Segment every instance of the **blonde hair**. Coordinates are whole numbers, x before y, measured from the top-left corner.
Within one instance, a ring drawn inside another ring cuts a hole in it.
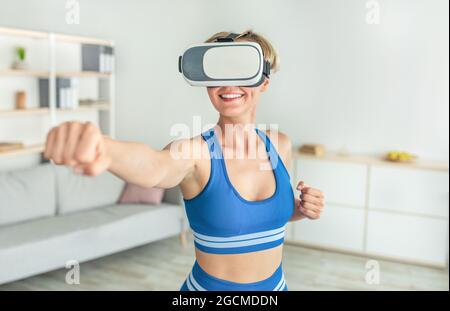
[[[261,35],[252,31],[253,30],[248,30],[240,34],[234,39],[237,41],[247,41],[254,42],[258,43],[261,47],[263,52],[264,58],[267,61],[271,64],[271,72],[275,72],[279,70],[280,62],[279,56],[277,52],[273,46],[268,39]],[[209,43],[214,42],[219,38],[226,37],[233,33],[231,32],[218,32],[205,41],[205,43]]]

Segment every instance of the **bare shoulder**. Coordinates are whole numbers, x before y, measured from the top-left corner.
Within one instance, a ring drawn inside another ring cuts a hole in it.
[[[194,160],[202,159],[204,154],[208,152],[208,147],[206,143],[203,139],[201,135],[199,135],[189,138],[185,138],[177,139],[168,144],[164,149],[170,151],[173,157],[180,158]]]
[[[279,131],[274,131],[268,130],[267,129],[266,134],[270,139],[284,163],[285,163],[290,160],[292,152],[292,143],[289,137],[285,134]]]

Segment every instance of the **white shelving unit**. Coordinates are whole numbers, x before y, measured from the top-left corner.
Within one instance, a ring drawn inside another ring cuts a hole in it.
[[[421,161],[409,163],[392,163],[373,156],[344,156],[332,154],[321,157],[296,154],[294,161],[294,181],[304,180],[325,192],[326,205],[323,216],[317,221],[301,221],[288,224],[287,242],[315,248],[344,252],[374,258],[382,258],[404,262],[444,268],[448,267],[449,225],[449,166],[447,162]]]
[[[10,69],[6,63],[0,63],[0,89],[2,81],[8,81],[9,86],[17,84],[17,90],[21,90],[21,84],[26,80],[28,85],[38,84],[37,78],[49,78],[49,92],[50,100],[48,108],[41,108],[38,103],[34,101],[38,98],[38,94],[33,94],[33,104],[29,108],[22,110],[14,110],[12,103],[5,110],[0,102],[0,125],[11,118],[43,118],[47,128],[54,126],[67,119],[78,119],[78,115],[85,113],[97,113],[99,125],[105,133],[112,137],[115,137],[115,78],[114,73],[106,73],[74,70],[60,70],[57,57],[58,53],[63,54],[74,49],[80,49],[81,44],[93,44],[114,47],[114,42],[110,40],[46,32],[0,27],[0,41],[12,40],[15,45],[21,45],[21,42],[27,42],[31,45],[38,45],[46,50],[46,65],[42,65],[35,69],[34,63],[29,63],[30,70],[18,70]],[[75,77],[81,79],[97,79],[97,85],[99,89],[100,80],[106,80],[109,84],[108,88],[107,101],[103,100],[80,106],[74,109],[61,109],[56,107],[56,81],[57,77]],[[43,151],[44,136],[41,142],[28,144],[21,150],[8,151],[0,153],[0,160],[23,155],[38,154]],[[14,136],[17,132],[11,132],[11,141],[17,140]],[[1,51],[2,45],[0,44],[0,56],[7,55],[5,51]],[[73,63],[79,63],[81,59],[73,59]],[[4,133],[0,141],[6,140]],[[37,86],[34,93],[38,92]],[[28,132],[33,132],[29,128]],[[45,62],[40,59],[41,63]]]

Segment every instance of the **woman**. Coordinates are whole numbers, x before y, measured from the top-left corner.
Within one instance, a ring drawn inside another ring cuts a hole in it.
[[[262,84],[256,87],[209,87],[207,91],[212,104],[219,113],[219,119],[215,127],[193,138],[174,141],[161,151],[154,150],[144,144],[116,141],[102,135],[98,128],[90,123],[66,122],[51,130],[48,135],[44,155],[55,163],[72,166],[76,172],[92,176],[97,175],[107,170],[128,182],[145,187],[156,187],[169,188],[179,185],[184,198],[189,222],[194,234],[196,262],[180,290],[288,290],[281,266],[285,224],[289,221],[296,221],[304,218],[318,219],[323,208],[323,193],[300,182],[297,188],[302,193],[299,199],[294,197],[287,168],[291,162],[291,144],[288,137],[280,132],[263,131],[254,127],[255,115],[260,95],[269,88],[270,81],[267,77]],[[257,42],[262,48],[265,60],[270,62],[272,71],[276,71],[278,66],[278,55],[270,43],[261,35],[248,31],[239,35],[235,40]],[[231,33],[224,32],[213,35],[207,42],[212,42]]]

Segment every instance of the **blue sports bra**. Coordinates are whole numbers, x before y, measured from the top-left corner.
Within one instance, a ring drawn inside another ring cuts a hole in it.
[[[207,142],[211,160],[211,166],[209,179],[203,190],[193,198],[184,200],[186,212],[194,237],[195,246],[200,250],[208,253],[227,254],[247,253],[276,247],[284,242],[285,226],[291,217],[294,210],[294,196],[289,175],[276,150],[265,133],[257,129],[256,131],[265,144],[276,182],[276,190],[271,197],[258,201],[248,201],[239,194],[230,181],[227,171],[220,144],[214,132],[214,128],[202,133],[203,139]]]

